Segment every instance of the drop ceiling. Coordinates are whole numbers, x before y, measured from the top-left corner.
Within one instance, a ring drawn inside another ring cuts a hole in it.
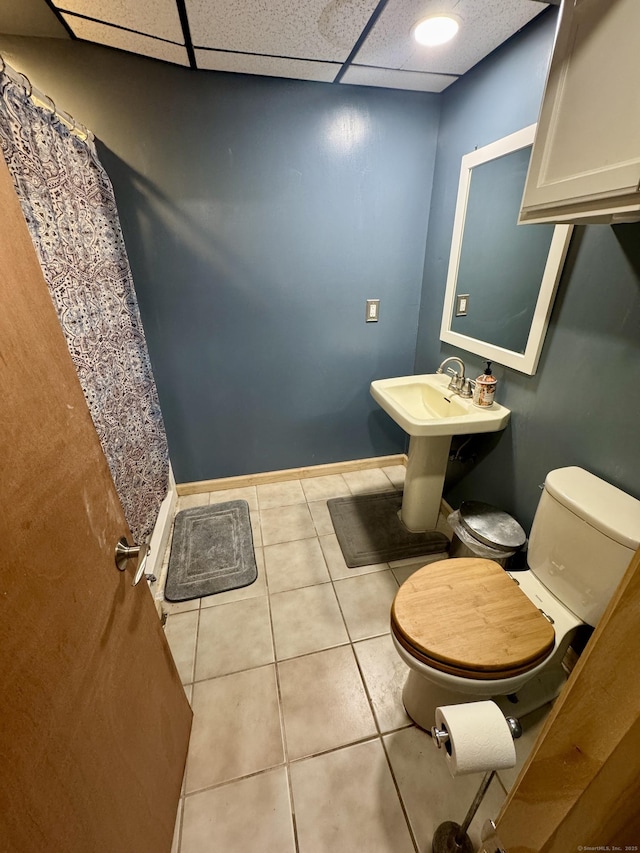
[[[58,35],[87,41],[196,69],[221,71],[432,92],[441,92],[535,17],[549,4],[535,0],[136,0],[11,0],[0,15],[0,32],[27,35],[43,35],[43,17],[50,16],[49,26]],[[412,26],[427,16],[449,12],[461,22],[458,34],[451,43],[435,48],[420,47],[411,37]],[[14,22],[6,8],[14,5]],[[34,20],[31,32],[25,17]]]

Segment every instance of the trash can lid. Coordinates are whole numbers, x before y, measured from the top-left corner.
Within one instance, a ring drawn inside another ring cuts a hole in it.
[[[488,504],[477,501],[466,501],[461,504],[459,511],[461,523],[468,532],[480,541],[499,550],[512,551],[520,549],[526,541],[526,535],[523,529],[515,519],[506,513]]]

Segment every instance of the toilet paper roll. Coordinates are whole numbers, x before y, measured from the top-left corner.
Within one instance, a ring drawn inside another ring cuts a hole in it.
[[[509,726],[498,706],[492,700],[436,707],[436,724],[439,729],[446,729],[449,735],[449,740],[445,745],[446,752],[445,759],[452,776],[509,768],[514,766],[516,761],[515,747]]]

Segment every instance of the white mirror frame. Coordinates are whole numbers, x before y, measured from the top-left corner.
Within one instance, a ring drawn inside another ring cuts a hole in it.
[[[532,376],[536,371],[543,345],[554,299],[573,229],[573,225],[556,225],[550,247],[524,353],[519,353],[452,331],[451,326],[455,305],[456,289],[472,169],[477,166],[532,144],[534,140],[536,125],[534,124],[463,156],[462,160],[444,303],[440,336],[441,340],[500,364],[510,367]],[[518,227],[537,227],[525,224]]]

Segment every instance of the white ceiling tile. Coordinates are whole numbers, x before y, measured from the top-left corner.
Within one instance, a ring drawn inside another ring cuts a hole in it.
[[[377,5],[377,0],[316,0],[232,0],[186,0],[191,36],[194,46],[275,56],[343,62],[348,56]]]
[[[94,19],[149,35],[184,44],[184,40],[176,0],[54,0],[55,5],[67,12],[83,15]]]
[[[165,41],[134,33],[104,24],[91,21],[64,13],[63,16],[77,37],[85,40],[177,64],[188,66],[189,62],[186,47]]]
[[[212,51],[195,49],[197,68],[202,69],[244,73],[325,82],[332,82],[342,65],[323,62],[281,58],[265,56],[240,54],[221,51]]]
[[[438,93],[442,91],[459,78],[455,76],[390,69],[365,66],[351,65],[345,73],[340,82],[349,84]]]
[[[184,0],[190,27],[191,41],[198,53],[199,68],[331,82],[361,36],[378,4],[378,0]],[[344,83],[439,92],[542,12],[548,4],[531,0],[389,0],[344,77]],[[47,0],[51,7],[57,6],[77,37],[185,66],[189,65],[179,13],[182,0]],[[429,50],[413,42],[411,30],[421,18],[448,11],[461,20],[462,28],[451,44]],[[20,5],[20,16],[8,16],[0,10],[0,33],[5,20],[7,31],[33,35],[45,35],[31,6],[44,5],[44,0],[5,0],[5,4]]]
[[[141,33],[154,36],[183,44],[184,38],[175,0],[155,0],[141,3],[134,0],[54,0],[55,5],[67,12],[86,16],[100,21],[134,30]]]
[[[413,3],[402,0],[390,0],[355,58],[358,63],[380,67],[461,75],[542,11],[546,5],[528,0],[419,0]],[[460,30],[452,41],[439,47],[428,48],[418,45],[410,33],[416,23],[429,15],[450,13],[460,21]]]

